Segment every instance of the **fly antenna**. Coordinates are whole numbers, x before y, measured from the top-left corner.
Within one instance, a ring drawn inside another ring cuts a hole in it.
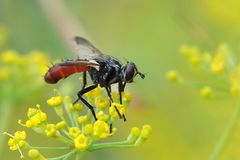
[[[145,74],[141,73],[142,72],[137,72],[137,75],[138,73],[143,80],[145,78]]]

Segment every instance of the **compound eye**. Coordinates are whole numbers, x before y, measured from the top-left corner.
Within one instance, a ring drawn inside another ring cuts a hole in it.
[[[134,77],[135,77],[136,73],[136,68],[134,64],[127,64],[124,68],[123,73],[124,71],[125,78],[124,76],[125,80],[125,81],[130,82],[132,82]]]

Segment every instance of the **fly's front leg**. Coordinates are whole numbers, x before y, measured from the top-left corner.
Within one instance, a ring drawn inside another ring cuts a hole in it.
[[[108,87],[105,87],[108,95],[111,103],[113,103],[113,99],[111,95],[111,90],[110,86],[106,86]],[[122,119],[122,116],[120,112],[115,105],[114,107],[120,119]],[[111,107],[111,104],[110,105]]]
[[[96,88],[97,86],[98,85],[93,85],[91,86],[90,86],[81,90],[82,91],[79,91],[77,95],[78,95],[78,99],[74,102],[74,104],[78,102],[80,100],[89,108],[92,113],[95,120],[97,120],[96,113],[95,115],[94,107],[87,102],[82,96],[86,93]]]
[[[119,100],[120,104],[122,104],[122,92],[124,92],[124,87],[125,89],[126,82],[123,83],[121,80],[118,84]],[[124,121],[126,121],[126,118],[124,114],[122,116]]]

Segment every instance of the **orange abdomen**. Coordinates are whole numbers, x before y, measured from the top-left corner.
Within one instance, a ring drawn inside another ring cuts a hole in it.
[[[61,79],[67,78],[69,76],[75,73],[84,72],[89,70],[90,68],[89,66],[80,64],[79,65],[73,64],[75,65],[69,65],[60,64],[62,65],[57,64],[53,66],[52,66],[45,75],[44,78],[46,82],[50,84],[54,84],[58,82]]]

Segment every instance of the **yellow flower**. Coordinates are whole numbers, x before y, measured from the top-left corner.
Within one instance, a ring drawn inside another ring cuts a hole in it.
[[[93,128],[93,136],[98,139],[102,139],[106,138],[110,135],[109,132],[110,134],[110,129],[108,124],[106,122],[99,120],[98,120],[94,123]]]
[[[21,156],[22,159],[24,157],[20,148],[24,146],[25,145],[26,133],[25,131],[19,131],[15,132],[14,136],[6,132],[2,133],[9,136],[10,137],[11,137],[8,141],[8,145],[10,150],[15,151],[13,150],[18,150]]]
[[[177,72],[174,70],[170,70],[169,72],[168,70],[166,77],[169,81],[176,82],[179,80],[179,76]]]
[[[36,127],[40,127],[38,126],[47,121],[47,114],[41,111],[40,106],[41,105],[36,105],[36,108],[29,108],[27,114],[29,119],[27,120],[25,124],[24,125],[20,119],[18,122],[18,123],[29,128]]]
[[[30,149],[28,152],[28,156],[33,159],[40,160],[48,160],[36,149]]]
[[[123,100],[124,102],[129,103],[132,99],[132,94],[131,93],[123,92],[122,94]]]
[[[71,110],[69,111],[82,111],[84,108],[84,106],[78,103],[71,105],[69,109]]]
[[[69,128],[69,136],[73,138],[75,138],[81,134],[81,130],[77,127],[71,127],[73,128]]]
[[[56,125],[56,129],[59,130],[63,129],[67,124],[65,121],[60,121],[62,122],[58,122]]]
[[[51,98],[47,100],[47,103],[48,105],[53,107],[61,105],[63,101],[63,97],[59,96],[54,96],[56,97],[51,97]]]
[[[191,47],[186,45],[182,45],[180,49],[180,54],[184,56],[188,59],[189,63],[194,65],[200,63],[201,59],[200,57],[199,50],[197,47],[191,46]]]
[[[49,137],[55,137],[56,135],[57,130],[55,124],[47,124],[45,130],[46,135]]]
[[[211,88],[207,86],[206,85],[203,89],[202,87],[201,94],[202,96],[208,98],[212,96],[213,94],[213,92]]]
[[[74,140],[74,144],[75,148],[81,151],[83,151],[87,149],[88,147],[89,140],[88,137],[82,134],[81,134],[76,138]]]
[[[119,115],[120,114],[123,115],[124,114],[126,110],[125,109],[125,105],[124,105],[117,103],[112,103],[111,107],[109,109],[109,114],[115,118],[119,118]],[[117,109],[119,112],[119,114],[118,115]]]
[[[214,57],[211,64],[211,71],[216,74],[218,74],[222,72],[223,72],[226,67],[227,57],[227,46],[225,45],[220,45],[215,56]]]
[[[0,53],[0,60],[2,63],[9,64],[15,63],[19,61],[20,57],[19,55],[16,51],[12,50],[8,50],[4,51],[1,55]]]
[[[151,136],[152,132],[152,127],[149,125],[144,125],[142,129],[141,134],[140,136],[144,138],[145,139],[147,139]]]
[[[99,111],[96,115],[98,120],[104,121],[108,121],[109,119],[109,115],[104,113],[103,111]]]
[[[89,119],[90,118],[86,115],[84,116],[80,116],[78,117],[78,121],[80,124],[84,124],[88,123]]]
[[[109,106],[109,99],[108,98],[98,97],[97,96],[96,100],[95,104],[96,102],[96,107],[100,109],[104,109]]]
[[[84,127],[84,134],[87,135],[91,135],[93,132],[93,125],[91,124],[86,124]]]
[[[103,90],[99,85],[98,87],[91,91],[84,94],[85,96],[91,99],[94,99],[99,96],[102,95],[102,90]]]
[[[230,90],[233,95],[238,95],[240,91],[240,66],[237,66],[237,67],[233,69],[230,73],[230,77],[229,77],[231,85],[231,86]]]

